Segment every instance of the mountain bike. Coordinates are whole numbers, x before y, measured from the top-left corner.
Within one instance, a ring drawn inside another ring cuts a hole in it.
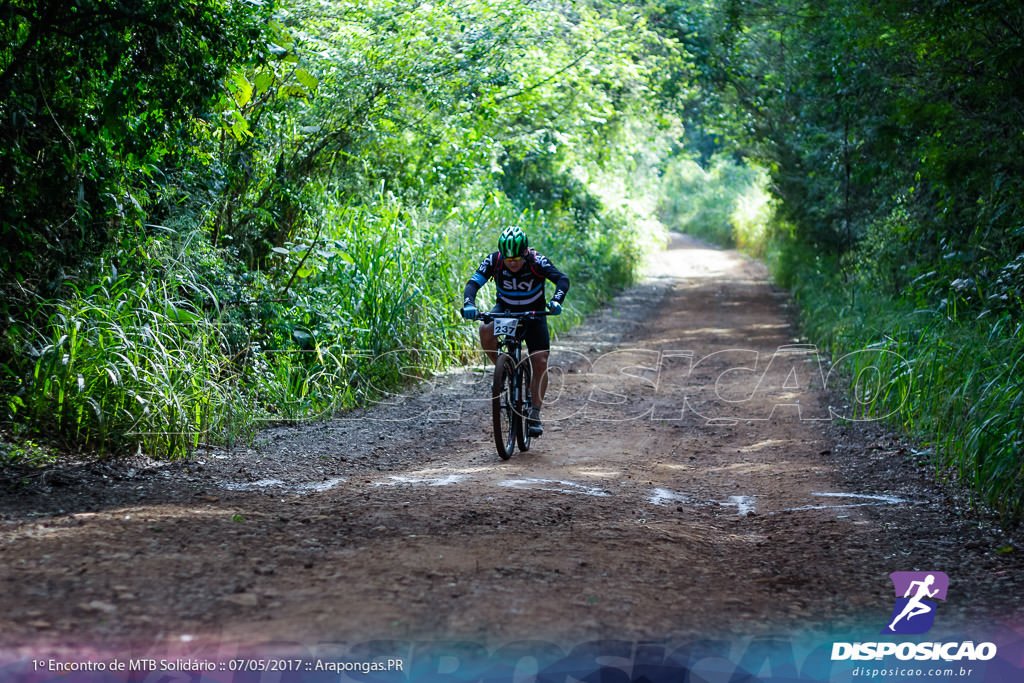
[[[492,413],[494,436],[498,454],[504,461],[511,457],[517,444],[522,452],[529,451],[531,439],[527,426],[527,420],[532,401],[531,387],[532,379],[532,368],[528,358],[522,358],[522,344],[525,337],[527,324],[520,324],[549,314],[544,311],[479,313],[476,319],[485,323],[494,323],[494,333],[497,338],[499,352],[496,363],[492,387]]]

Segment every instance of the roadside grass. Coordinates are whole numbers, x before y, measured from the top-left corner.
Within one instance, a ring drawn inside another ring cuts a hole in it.
[[[844,390],[850,401],[850,413],[840,417],[855,420],[887,420],[922,442],[939,476],[960,482],[972,491],[976,502],[994,509],[1007,524],[1024,519],[1024,323],[1005,312],[978,316],[978,308],[967,309],[954,293],[937,309],[926,309],[882,295],[855,274],[843,274],[839,264],[819,256],[786,236],[791,230],[772,215],[763,172],[716,157],[705,170],[691,160],[679,160],[669,171],[667,198],[660,205],[661,218],[670,226],[725,247],[736,247],[767,262],[779,284],[791,290],[799,306],[801,327],[808,339],[831,354],[833,365],[829,378],[834,387]]]
[[[213,433],[231,440],[246,418],[239,414],[242,403],[233,395],[224,374],[231,372],[224,359],[218,327],[198,312],[189,301],[178,297],[169,283],[154,285],[108,270],[97,283],[86,287],[69,284],[69,297],[45,306],[48,313],[44,329],[29,352],[34,359],[21,390],[9,400],[24,425],[31,424],[37,433],[57,435],[58,440],[105,454],[137,446],[157,456],[189,455]]]
[[[254,273],[230,268],[230,256],[205,245],[201,232],[184,230],[147,253],[101,263],[90,282],[67,283],[61,299],[41,302],[35,317],[39,328],[21,330],[22,367],[4,367],[7,416],[14,446],[4,448],[0,465],[45,464],[32,439],[47,438],[71,448],[102,455],[136,451],[163,458],[187,458],[204,445],[226,446],[250,440],[263,424],[321,419],[370,403],[435,372],[479,357],[475,326],[458,316],[464,285],[485,254],[495,249],[497,227],[516,222],[527,230],[532,243],[568,274],[574,282],[563,319],[551,321],[556,334],[579,320],[632,280],[642,265],[642,235],[623,221],[606,215],[583,229],[569,217],[538,211],[518,211],[507,203],[489,201],[451,211],[407,206],[385,197],[359,207],[337,198],[321,203],[301,234],[275,251],[265,269]],[[481,307],[494,303],[492,284],[480,294]]]
[[[940,476],[960,481],[974,492],[976,502],[991,507],[1008,523],[1024,518],[1024,324],[1008,315],[998,318],[968,318],[958,313],[955,301],[947,301],[941,310],[924,310],[883,297],[834,276],[806,272],[793,280],[793,292],[802,309],[802,327],[811,340],[830,351],[834,361],[845,356],[850,361],[841,371],[849,379],[858,419],[888,419],[924,443]]]

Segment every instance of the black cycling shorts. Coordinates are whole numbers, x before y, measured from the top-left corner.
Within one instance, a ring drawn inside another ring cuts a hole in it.
[[[531,320],[520,320],[520,324],[526,325],[526,333],[524,339],[526,343],[528,351],[531,353],[550,350],[550,335],[545,315]],[[500,306],[496,306],[489,312],[493,315],[507,311]]]

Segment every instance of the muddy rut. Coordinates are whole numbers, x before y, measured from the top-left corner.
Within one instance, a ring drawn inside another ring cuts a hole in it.
[[[602,638],[669,641],[785,634],[802,631],[878,633],[892,606],[891,571],[938,570],[952,577],[942,625],[950,630],[1022,620],[1022,552],[1004,552],[1014,541],[951,486],[936,486],[921,452],[876,423],[852,421],[857,409],[840,393],[834,368],[795,334],[785,294],[774,290],[759,263],[678,236],[652,266],[649,277],[579,329],[555,342],[543,437],[508,461],[497,459],[489,430],[486,367],[436,377],[428,385],[341,419],[268,429],[254,448],[204,452],[188,463],[158,463],[139,456],[120,462],[70,465],[6,482],[0,506],[0,649],[17,656],[52,648],[112,648],[201,641],[303,643],[456,638],[490,646],[524,640],[573,644]]]

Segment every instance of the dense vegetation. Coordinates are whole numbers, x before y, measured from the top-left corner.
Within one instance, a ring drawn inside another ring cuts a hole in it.
[[[8,440],[1,457],[8,461],[41,460],[56,434],[68,445],[104,454],[139,448],[154,456],[186,456],[202,443],[224,444],[250,435],[263,420],[314,418],[380,396],[406,377],[467,360],[475,331],[457,316],[463,285],[504,224],[521,223],[535,246],[588,286],[573,289],[567,323],[631,279],[655,230],[647,176],[679,137],[664,76],[679,71],[680,51],[616,2],[555,3],[515,0],[428,4],[417,0],[246,2],[227,0],[79,0],[74,3],[10,0],[0,5],[0,214],[5,251],[1,263],[0,367]]]
[[[962,479],[1009,519],[1024,514],[1024,92],[1024,6],[1006,1],[794,0],[732,0],[718,3],[667,2],[663,14],[651,23],[679,39],[693,56],[703,94],[704,133],[726,137],[733,152],[767,170],[775,212],[766,249],[783,284],[791,288],[802,305],[808,334],[839,357],[854,350],[873,349],[878,381],[857,395],[866,416],[892,414],[903,426],[932,444],[931,454],[941,471]],[[731,205],[749,192],[732,181]]]
[[[577,0],[341,1],[2,0],[0,11],[0,361],[4,440],[0,462],[41,459],[57,433],[68,446],[104,453],[139,448],[156,456],[186,456],[202,443],[226,443],[249,436],[263,420],[303,419],[344,409],[382,394],[408,374],[466,361],[473,331],[455,316],[461,285],[502,224],[523,223],[536,245],[585,286],[573,290],[571,320],[628,281],[664,223],[764,255],[802,303],[808,335],[838,356],[863,348],[890,351],[873,388],[856,395],[866,416],[889,414],[932,445],[936,466],[963,479],[1010,520],[1024,513],[1024,154],[1024,9],[1009,1],[789,0]]]

